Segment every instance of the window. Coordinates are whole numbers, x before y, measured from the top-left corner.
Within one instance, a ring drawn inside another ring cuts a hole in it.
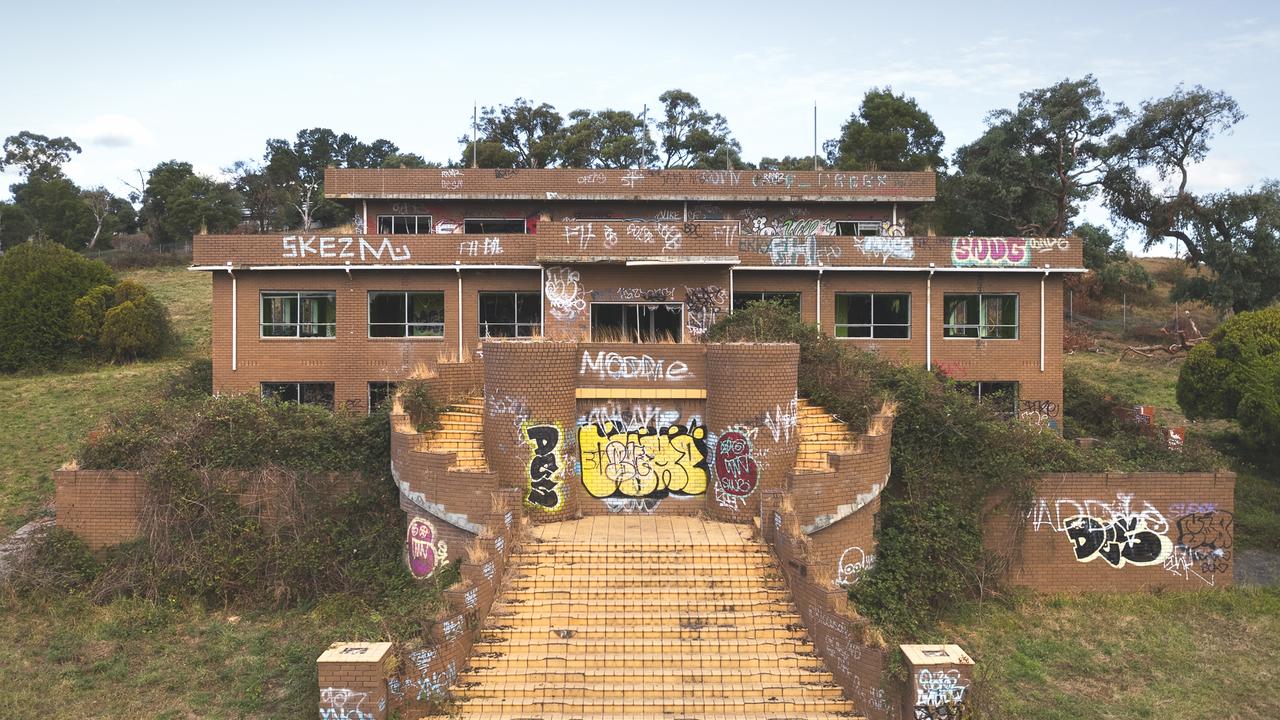
[[[370,291],[368,295],[369,309],[369,338],[395,337],[444,337],[444,292]]]
[[[377,233],[382,235],[389,234],[425,234],[430,233],[432,224],[432,217],[428,215],[378,215],[377,220]]]
[[[882,221],[876,220],[861,220],[857,221],[836,221],[836,236],[876,236],[881,234],[882,230]]]
[[[377,410],[385,403],[389,401],[395,391],[396,383],[388,381],[370,381],[368,384],[368,408],[370,412]]]
[[[861,293],[835,293],[835,337],[843,338],[906,339],[910,337],[910,295],[905,293],[899,294]]]
[[[955,387],[958,391],[970,393],[979,403],[988,404],[1000,415],[1011,418],[1015,416],[1018,405],[1019,383],[1014,381],[963,381],[955,383]]]
[[[331,338],[336,336],[336,293],[332,291],[270,291],[261,293],[261,337]]]
[[[946,294],[944,298],[944,338],[1013,339],[1018,338],[1018,296],[1014,294],[970,294],[958,295]]]
[[[319,382],[263,382],[260,387],[264,398],[273,399],[283,402],[293,402],[305,404],[314,404],[333,409],[334,405],[334,384]]]
[[[680,342],[682,334],[683,305],[678,303],[656,303],[636,304],[614,303],[591,303],[591,336],[593,341],[618,342],[646,342],[667,341]]]
[[[778,303],[793,311],[798,315],[800,311],[801,294],[797,292],[734,292],[732,302],[734,310],[739,310],[752,302],[771,302]]]
[[[464,219],[464,234],[526,234],[526,223],[524,219]]]
[[[479,317],[480,337],[529,337],[541,335],[541,294],[537,292],[479,292]]]

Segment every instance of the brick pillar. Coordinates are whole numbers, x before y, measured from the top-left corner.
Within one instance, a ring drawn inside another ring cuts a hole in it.
[[[707,348],[707,386],[706,419],[708,430],[708,466],[713,484],[707,494],[707,509],[712,518],[747,523],[759,512],[761,491],[782,489],[794,465],[798,445],[796,395],[796,379],[799,351],[796,344],[735,344],[709,344]]]
[[[541,341],[486,341],[483,350],[485,369],[485,403],[484,430],[486,457],[489,467],[498,472],[500,486],[521,488],[525,513],[536,522],[566,519],[576,512],[579,486],[574,460],[576,452],[576,394],[578,350],[576,343]]]
[[[904,700],[903,717],[967,717],[972,713],[965,705],[968,701],[967,692],[973,678],[974,662],[958,645],[901,645],[909,673],[909,686]]]
[[[317,660],[320,694],[319,716],[322,720],[333,719],[360,718],[364,720],[384,720],[387,716],[387,682],[386,660],[392,645],[388,642],[339,642],[331,645]]]

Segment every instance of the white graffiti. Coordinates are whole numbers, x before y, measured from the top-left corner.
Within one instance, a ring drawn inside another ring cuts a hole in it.
[[[447,190],[455,190],[462,189],[463,185],[463,176],[461,170],[453,169],[441,170],[441,188]]]
[[[460,242],[458,248],[459,255],[470,256],[475,256],[479,255],[488,256],[502,255],[503,253],[500,237],[486,237],[481,240],[473,239]]]
[[[878,236],[857,238],[854,243],[859,246],[863,254],[879,258],[884,265],[891,259],[908,260],[914,259],[914,239],[906,237]]]
[[[646,428],[655,428],[681,424],[682,415],[680,409],[650,405],[632,404],[628,406],[612,401],[603,405],[590,408],[587,413],[578,418],[578,425],[593,424],[604,426],[609,422],[627,431],[634,431]],[[701,422],[701,415],[694,414],[687,417],[686,420]]]
[[[958,670],[934,670],[922,669],[919,673],[917,679],[917,694],[916,701],[918,706],[939,707],[963,702],[968,686],[960,683],[962,679]]]
[[[581,185],[586,184],[601,184],[605,183],[606,179],[605,175],[599,171],[578,176],[577,183]]]
[[[1079,516],[1087,516],[1110,522],[1121,520],[1141,520],[1149,530],[1162,534],[1167,533],[1170,526],[1164,515],[1149,502],[1143,501],[1140,508],[1134,506],[1133,495],[1118,492],[1115,502],[1089,499],[1081,501],[1064,498],[1051,501],[1046,498],[1037,498],[1035,507],[1030,510],[1027,516],[1036,532],[1045,529],[1057,532],[1067,532],[1072,519]]]
[[[732,225],[723,225],[712,227],[712,236],[714,240],[723,239],[725,247],[732,247],[736,245],[738,237],[740,231],[738,226]]]
[[[633,288],[618,288],[617,292],[620,300],[628,300],[652,302],[661,302],[674,300],[675,294],[675,287],[666,287],[664,288],[653,288],[649,289]]]
[[[627,229],[627,234],[645,244],[653,244],[655,240],[653,232],[648,226],[640,224],[628,224]]]
[[[362,262],[377,261],[402,261],[412,259],[408,245],[394,246],[389,238],[382,238],[380,243],[376,246],[365,238],[285,235],[282,239],[282,258],[290,259],[295,258],[302,259],[310,256],[338,259],[358,259]]]
[[[1065,251],[1069,249],[1069,241],[1065,238],[1045,238],[1030,238],[1027,242],[1027,248],[1030,250],[1058,250]]]
[[[687,313],[687,323],[690,334],[696,337],[700,337],[714,325],[720,313],[721,308],[725,306],[728,296],[725,290],[718,286],[712,285],[694,288],[685,287],[685,302]]]
[[[767,411],[764,418],[764,425],[770,431],[775,442],[782,440],[790,441],[792,433],[798,428],[798,401],[794,397],[785,410],[782,405],[775,404],[775,408],[772,412]]]
[[[367,699],[368,692],[358,692],[348,688],[337,688],[329,687],[320,689],[320,720],[373,720],[374,714],[363,712],[360,708],[361,704]]]
[[[601,499],[611,513],[653,513],[657,508],[661,499],[627,497],[623,498],[608,497]]]
[[[736,511],[745,507],[746,499],[745,497],[727,492],[724,486],[717,482],[714,486],[716,500],[719,505],[724,508]]]
[[[687,364],[683,361],[677,360],[668,362],[645,354],[638,356],[623,356],[616,352],[599,351],[593,360],[590,352],[584,350],[580,367],[580,375],[596,374],[600,379],[626,380],[633,379],[656,381],[681,381],[692,377]]]
[[[842,554],[838,564],[835,584],[842,587],[848,587],[855,584],[863,573],[870,569],[875,564],[875,554],[868,555],[860,547],[854,546],[846,549]]]
[[[604,246],[610,249],[616,246],[618,240],[618,236],[615,230],[610,225],[604,225]]]
[[[1203,573],[1203,559],[1195,551],[1189,550],[1184,546],[1175,544],[1169,556],[1164,562],[1162,568],[1178,577],[1185,579],[1197,578],[1210,586],[1216,586],[1216,575],[1210,573],[1207,578]]]
[[[660,210],[654,213],[652,220],[660,222],[665,222],[678,221],[682,219],[680,212],[675,210]]]
[[[682,245],[683,235],[675,226],[667,224],[659,224],[657,227],[658,234],[662,237],[664,243],[663,248],[663,252],[671,252],[678,251]]]
[[[596,237],[592,223],[582,223],[584,224],[568,225],[564,226],[564,233],[566,244],[571,244],[576,238],[579,250],[585,250]]]
[[[586,301],[578,272],[568,267],[547,268],[546,274],[545,293],[551,314],[559,320],[573,320],[586,309]]]
[[[637,181],[644,180],[645,176],[637,171],[631,170],[621,178],[621,184],[626,187],[635,187]]]

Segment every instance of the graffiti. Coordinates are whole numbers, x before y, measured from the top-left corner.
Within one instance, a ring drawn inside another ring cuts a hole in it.
[[[1232,512],[1212,510],[1207,512],[1193,512],[1178,518],[1176,522],[1178,533],[1176,545],[1187,557],[1200,565],[1201,573],[1224,573],[1229,570],[1232,554],[1234,519]]]
[[[414,576],[421,579],[431,576],[435,569],[446,562],[448,551],[447,543],[443,540],[437,541],[435,528],[424,518],[415,516],[410,520],[407,531],[407,541],[409,568]]]
[[[633,404],[629,407],[611,402],[605,405],[593,407],[584,415],[578,418],[578,425],[591,423],[601,425],[610,422],[627,430],[634,430],[647,427],[657,427],[677,424],[682,413],[677,409],[648,405]],[[696,415],[686,419],[699,419]]]
[[[498,168],[494,170],[494,177],[499,180],[504,180],[513,177],[518,173],[518,169],[514,168]]]
[[[1067,519],[1066,532],[1073,545],[1076,559],[1081,562],[1089,562],[1099,557],[1117,570],[1128,564],[1139,566],[1153,565],[1164,561],[1172,551],[1172,544],[1166,536],[1150,530],[1141,516],[1117,517],[1107,522],[1088,516],[1076,516]]]
[[[640,498],[623,498],[609,497],[602,500],[611,513],[631,513],[646,514],[654,512],[660,503],[660,499]]]
[[[282,258],[305,258],[313,255],[321,258],[350,259],[358,258],[360,262],[379,261],[402,261],[412,259],[408,245],[394,246],[389,238],[382,238],[377,247],[365,238],[285,235],[282,239]]]
[[[738,226],[728,225],[716,226],[712,228],[713,240],[723,239],[724,247],[733,247],[737,240],[739,232]]]
[[[564,233],[566,244],[571,244],[576,238],[579,250],[585,250],[596,237],[594,232],[592,223],[591,223],[564,226]]]
[[[916,680],[916,703],[914,710],[916,720],[931,720],[938,719],[957,720],[970,717],[970,713],[964,704],[967,685],[961,684],[962,678],[957,670],[935,670],[921,669]]]
[[[881,228],[880,235],[888,237],[906,237],[906,232],[905,225],[900,222],[895,223],[888,221],[881,222]]]
[[[516,443],[523,443],[525,439],[523,427],[529,417],[529,409],[523,402],[509,396],[493,399],[489,399],[486,406],[488,415],[494,417],[505,414],[513,415],[514,438]]]
[[[752,454],[752,447],[747,435],[735,430],[723,433],[715,442],[714,464],[717,491],[736,497],[747,497],[756,490],[758,479],[758,465]]]
[[[1168,449],[1175,451],[1181,451],[1185,444],[1186,436],[1186,427],[1170,427],[1165,429],[1166,439]]]
[[[798,400],[794,397],[785,411],[781,405],[775,405],[773,412],[766,412],[764,419],[765,426],[770,431],[775,442],[782,440],[790,441],[792,432],[796,430],[798,425]]]
[[[692,420],[688,425],[669,425],[664,427],[627,430],[611,423],[579,426],[578,435],[583,485],[593,497],[640,497],[661,499],[669,495],[686,496],[704,494],[707,486],[705,430]]]
[[[605,183],[606,179],[605,175],[599,171],[578,176],[577,181],[578,185],[591,184],[601,184]]]
[[[549,511],[555,511],[562,507],[565,499],[562,487],[563,464],[558,457],[557,451],[560,445],[561,431],[555,425],[528,425],[524,431],[533,453],[529,466],[530,486],[526,501],[529,506]]]
[[[812,236],[804,237],[780,236],[771,239],[767,251],[770,260],[773,265],[812,265],[817,263],[817,253],[816,238]]]
[[[1057,429],[1059,425],[1056,418],[1060,409],[1057,402],[1049,400],[1023,400],[1021,404],[1018,418],[1044,428]]]
[[[367,698],[368,692],[360,692],[347,688],[336,688],[330,687],[320,689],[320,720],[373,720],[374,715],[361,710],[360,706]]]
[[[1174,517],[1194,513],[1209,513],[1214,512],[1217,508],[1217,504],[1212,502],[1197,503],[1187,502],[1174,503],[1169,506],[1169,514]]]
[[[629,224],[627,227],[627,235],[645,244],[655,244],[655,237],[652,229],[645,225],[639,224]]]
[[[459,222],[451,220],[441,220],[436,222],[434,229],[435,233],[440,234],[461,234],[464,230],[464,225]]]
[[[964,237],[952,239],[952,265],[957,266],[1013,267],[1025,267],[1030,265],[1031,256],[1026,246],[1026,240],[1022,238],[1003,238]]]
[[[458,246],[458,251],[459,255],[470,256],[475,256],[479,255],[488,256],[502,255],[503,253],[500,237],[486,237],[481,240],[473,239],[460,242]]]
[[[620,300],[628,300],[654,302],[661,302],[674,300],[675,292],[675,287],[645,289],[637,288],[618,288],[617,293]]]
[[[742,172],[729,170],[701,170],[694,174],[690,184],[722,186],[738,186],[741,182]]]
[[[568,267],[553,267],[546,270],[545,294],[553,316],[561,320],[573,320],[586,309],[586,303],[578,272]]]
[[[720,286],[711,286],[692,288],[685,286],[685,301],[687,312],[688,327],[690,334],[696,337],[703,335],[715,322],[728,295]]]
[[[353,216],[352,221],[354,232],[357,235],[362,235],[366,234],[366,228],[364,216],[359,214]]]
[[[773,187],[780,187],[791,188],[795,182],[795,175],[779,171],[768,171],[770,172],[756,173],[752,175],[752,186]]]
[[[463,175],[461,170],[453,169],[441,170],[441,188],[445,190],[458,190],[463,188]]]
[[[1042,250],[1058,250],[1065,251],[1069,249],[1069,241],[1064,238],[1031,238],[1027,240],[1027,248],[1029,251]]]
[[[624,187],[634,188],[637,181],[642,181],[646,176],[635,170],[631,170],[619,180]]]
[[[409,688],[418,687],[415,700],[422,701],[441,696],[457,679],[456,661],[450,661],[444,670],[437,672],[430,672],[426,666],[419,666],[420,677],[416,679],[411,678],[404,681],[404,687]]]
[[[634,379],[656,381],[680,381],[692,377],[686,362],[678,360],[668,362],[645,354],[638,356],[623,356],[616,352],[599,351],[593,360],[589,351],[584,350],[580,368],[580,375],[596,374],[600,379],[625,380]]]
[[[875,554],[867,555],[861,547],[854,546],[846,549],[842,554],[838,562],[835,584],[842,587],[848,587],[856,583],[862,574],[868,570],[875,564]]]
[[[879,258],[883,264],[887,264],[889,259],[910,260],[914,259],[914,239],[905,237],[879,236],[856,238],[853,242],[858,246],[864,255]]]
[[[1142,520],[1150,530],[1162,534],[1168,532],[1170,526],[1164,515],[1148,502],[1144,501],[1140,509],[1133,509],[1133,494],[1117,493],[1116,501],[1058,499],[1052,502],[1044,498],[1039,498],[1034,508],[1027,514],[1034,530],[1039,531],[1047,527],[1054,532],[1066,532],[1068,521],[1077,516],[1089,516],[1109,521],[1119,519],[1137,518]]]

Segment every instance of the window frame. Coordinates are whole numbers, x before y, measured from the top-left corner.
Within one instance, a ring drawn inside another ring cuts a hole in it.
[[[996,408],[996,412],[1007,419],[1017,418],[1021,392],[1021,382],[1014,380],[960,380],[955,382],[956,388],[972,395],[977,403],[981,404],[985,396],[999,394],[1005,389],[1012,389],[1012,400],[1007,411]],[[1009,387],[984,393],[984,386],[1003,385]]]
[[[385,340],[400,341],[406,340],[423,341],[444,341],[447,331],[447,312],[445,302],[445,292],[441,290],[367,290],[366,313],[368,339],[379,341]],[[404,297],[404,321],[400,323],[375,323],[372,318],[372,305],[375,295],[400,295]],[[411,295],[439,295],[442,320],[438,323],[412,323],[409,318]],[[438,324],[441,332],[437,335],[410,335],[410,327]],[[402,327],[405,332],[401,335],[373,335],[375,325],[381,327]]]
[[[638,308],[648,306],[662,306],[679,308],[679,319],[676,326],[680,332],[680,337],[675,338],[671,341],[678,344],[684,342],[686,317],[684,301],[643,302],[627,301],[612,301],[593,301],[588,304],[588,329],[590,342],[605,342],[594,337],[594,306],[614,305],[634,307],[637,309],[637,325],[638,323]],[[637,327],[637,339],[629,342],[644,344],[663,342],[656,339],[646,340],[640,339],[639,331]]]
[[[479,334],[479,338],[506,338],[541,337],[543,332],[542,294],[540,290],[478,290],[476,294],[476,320]],[[484,299],[485,295],[508,295],[512,296],[513,321],[509,323],[486,323],[482,318],[482,313],[484,306]],[[519,322],[519,295],[531,296],[536,299],[538,310],[538,323]],[[487,332],[489,326],[511,326],[516,335],[494,335]],[[520,327],[532,327],[537,331],[530,335],[519,335]]]
[[[735,290],[731,299],[730,306],[731,312],[735,312],[741,309],[751,302],[775,302],[764,296],[772,295],[777,296],[781,295],[794,296],[795,302],[795,309],[798,314],[802,314],[803,300],[803,291],[770,291],[766,290],[758,291],[747,291]],[[760,297],[753,297],[745,302],[739,304],[739,296],[745,295],[758,296]]]
[[[982,292],[943,293],[942,317],[943,325],[942,334],[943,340],[996,341],[1016,341],[1021,338],[1020,293],[998,292],[986,293]],[[995,297],[1013,297],[1013,324],[992,325],[984,322],[984,299]],[[979,317],[976,323],[955,324],[949,323],[950,309],[949,299],[976,297]],[[1008,328],[1013,327],[1013,337],[994,337],[983,334],[985,329],[992,328]],[[961,335],[947,334],[957,328],[964,329],[973,328],[977,335]]]
[[[378,231],[376,235],[412,235],[431,234],[434,227],[433,214],[405,213],[392,213],[390,214],[379,214],[375,216],[375,227]],[[395,232],[395,218],[414,218],[414,232],[399,233]],[[384,218],[391,220],[390,229],[387,233],[382,231],[382,222]],[[421,230],[421,218],[426,218],[426,231]]]
[[[259,339],[264,340],[335,340],[337,336],[337,291],[319,290],[259,290]],[[333,323],[302,322],[302,299],[308,297],[325,296],[333,299],[334,319]],[[292,323],[267,322],[264,301],[269,297],[287,297],[292,296],[296,304],[296,321]],[[332,335],[302,335],[303,325],[332,327]],[[286,327],[292,325],[295,329],[294,335],[268,335],[263,332],[268,325],[275,327]]]
[[[267,386],[293,386],[293,398],[280,399],[281,402],[294,402],[298,404],[305,404],[318,405],[333,411],[336,406],[336,386],[334,382],[328,381],[259,381],[260,395],[265,399],[274,398],[274,393],[268,395]],[[302,400],[302,386],[327,386],[329,398],[328,404]]]
[[[836,228],[835,236],[854,237],[865,237],[880,236],[884,221],[882,220],[834,220]],[[847,235],[841,232],[841,225],[848,225],[853,224],[856,232],[851,235]],[[861,232],[865,229],[869,229],[873,231],[868,233]]]
[[[372,413],[377,407],[373,400],[373,389],[375,385],[380,385],[385,386],[387,394],[384,400],[393,396],[396,391],[398,383],[396,381],[382,380],[372,380],[367,381],[366,404],[367,413]]]
[[[899,341],[912,339],[913,326],[913,292],[884,292],[840,291],[833,293],[833,336],[839,340],[868,340]],[[865,296],[869,298],[871,315],[869,323],[838,323],[839,296]],[[905,323],[876,323],[875,314],[876,296],[890,297],[899,296],[906,298],[906,311],[907,317]],[[884,337],[876,335],[876,327],[906,328],[906,333],[905,337]],[[869,334],[865,336],[846,335],[842,336],[837,333],[841,327],[847,328],[864,327],[868,328]]]
[[[513,218],[489,217],[464,217],[462,221],[463,235],[492,235],[515,234],[529,234],[528,221],[527,217]],[[516,233],[490,231],[484,230],[472,232],[467,229],[467,224],[472,222],[494,222],[513,223],[518,222],[522,223],[523,231]]]

